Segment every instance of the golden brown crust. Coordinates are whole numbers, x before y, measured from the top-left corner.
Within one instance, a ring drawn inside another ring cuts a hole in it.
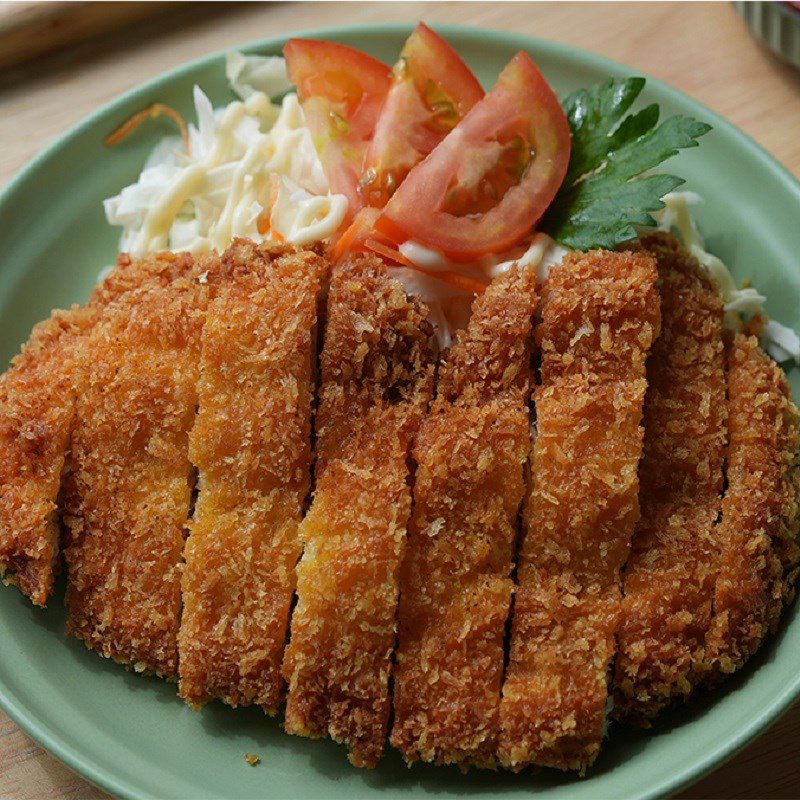
[[[91,325],[91,313],[76,307],[69,311],[55,311],[51,317],[34,328],[26,345],[0,380],[0,569],[6,582],[16,584],[33,603],[44,607],[51,592],[58,562],[59,534],[56,501],[74,413],[74,392],[70,380],[73,357],[72,341]]]
[[[798,446],[798,412],[791,400],[788,382],[783,371],[761,351],[755,338],[737,335],[728,350],[728,420],[730,439],[728,452],[727,489],[722,505],[722,518],[717,535],[721,549],[714,599],[715,611],[706,639],[707,657],[712,682],[740,668],[757,649],[768,633],[776,627],[782,610],[793,596],[798,567],[798,472],[796,463]]]
[[[146,282],[104,306],[101,318],[81,347],[83,379],[78,403],[65,491],[68,532],[65,556],[69,572],[67,593],[68,631],[105,656],[171,678],[177,670],[176,638],[180,605],[180,576],[185,523],[189,512],[191,467],[186,453],[197,400],[197,368],[207,289],[190,257],[174,261],[174,280]]]
[[[474,301],[468,328],[457,331],[455,343],[446,354],[439,372],[436,390],[437,397],[432,411],[455,405],[471,407],[506,396],[527,401],[530,385],[531,322],[536,303],[535,277],[531,270],[513,270],[493,281],[483,294]]]
[[[120,298],[127,292],[147,286],[166,288],[172,281],[194,269],[195,259],[187,253],[163,252],[134,260],[128,253],[118,254],[115,267],[94,289],[88,304],[96,305],[100,308]]]
[[[407,297],[379,260],[361,257],[335,269],[329,293],[327,326],[321,360],[321,383],[317,446],[317,483],[313,503],[300,528],[305,550],[297,571],[297,601],[282,669],[289,686],[284,726],[289,733],[317,737],[327,734],[348,745],[351,764],[373,767],[383,751],[389,712],[388,682],[394,645],[399,563],[402,557],[411,502],[407,461],[410,443],[429,400],[433,379],[431,333],[422,304]]]
[[[35,604],[43,606],[51,593],[59,555],[59,522],[56,502],[75,412],[75,398],[79,390],[79,349],[82,338],[94,325],[103,306],[133,288],[146,282],[169,281],[184,257],[170,254],[134,262],[124,254],[119,257],[116,269],[96,288],[86,307],[73,306],[69,311],[54,311],[50,318],[35,327],[27,343],[0,380],[0,570],[7,582],[16,584]]]
[[[525,512],[525,537],[520,551],[508,670],[503,689],[499,761],[515,771],[531,763],[565,769],[584,770],[597,757],[604,728],[608,677],[620,604],[619,572],[626,559],[638,511],[638,467],[643,433],[640,425],[645,388],[645,359],[660,325],[655,262],[648,254],[592,252],[571,255],[551,270],[544,299],[542,323],[536,331],[542,352],[541,384],[534,392],[538,428],[532,456],[532,484]]]
[[[523,469],[529,447],[528,399],[530,378],[531,321],[536,302],[535,277],[532,270],[513,272],[495,281],[475,303],[467,331],[461,331],[440,370],[437,397],[416,438],[413,451],[417,465],[407,551],[400,575],[399,640],[394,686],[394,723],[391,740],[409,762],[416,760],[494,766],[503,664],[503,642],[513,586],[510,576],[518,513],[524,491]]]
[[[403,409],[415,431],[430,397],[434,371],[431,332],[426,306],[415,298],[408,297],[398,282],[390,277],[386,268],[378,258],[358,257],[336,267],[332,278],[327,306],[328,317],[320,360],[321,383],[316,421],[316,475],[320,476],[331,458],[341,458],[352,449],[349,441],[371,436],[372,425],[361,419],[376,409]]]
[[[179,637],[180,695],[194,706],[216,697],[233,706],[259,704],[270,714],[276,714],[283,688],[280,670],[295,579],[295,567],[301,551],[298,529],[310,483],[312,370],[315,353],[317,298],[327,266],[321,258],[311,253],[277,252],[239,240],[222,257],[222,271],[227,277],[209,308],[202,336],[198,413],[190,435],[189,455],[199,472],[199,492],[186,546],[182,590],[183,607]]]
[[[656,256],[659,265],[662,306],[662,330],[648,362],[648,391],[645,404],[645,446],[640,470],[642,515],[635,532],[630,559],[625,570],[623,612],[616,669],[615,715],[641,725],[672,700],[687,695],[703,673],[704,641],[711,614],[717,546],[714,526],[719,514],[726,432],[722,301],[708,276],[696,261],[678,247],[672,238],[661,237],[646,240],[643,245]]]

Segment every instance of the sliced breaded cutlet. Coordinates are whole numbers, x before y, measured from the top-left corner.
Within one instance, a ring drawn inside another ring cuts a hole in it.
[[[524,515],[525,534],[519,558],[508,667],[503,689],[499,754],[501,763],[515,771],[531,764],[583,771],[595,760],[605,730],[609,675],[620,608],[620,570],[627,557],[639,511],[637,470],[642,448],[641,417],[646,385],[645,361],[660,324],[655,261],[649,254],[596,252],[569,255],[550,271],[537,338],[542,352],[541,383],[534,391],[537,430],[532,457],[530,492]]]
[[[641,518],[635,531],[630,559],[625,569],[623,613],[616,666],[615,715],[641,725],[675,698],[685,697],[703,674],[705,636],[711,618],[717,554],[715,524],[720,512],[726,432],[726,401],[722,302],[713,282],[696,260],[680,249],[674,238],[664,235],[646,239],[642,245],[658,259],[662,308],[662,329],[647,365],[648,389],[645,405],[645,446],[640,471]]]
[[[173,678],[177,669],[177,636],[180,607],[180,579],[185,527],[190,506],[192,471],[188,456],[188,436],[195,417],[200,341],[208,290],[207,277],[216,260],[204,266],[186,257],[179,262],[180,272],[166,285],[146,283],[105,306],[100,319],[82,345],[83,382],[78,401],[65,489],[68,630],[91,648],[124,664]]]
[[[737,335],[728,348],[728,412],[729,442],[727,468],[727,489],[722,505],[722,518],[717,535],[721,552],[714,593],[714,614],[706,639],[706,656],[713,681],[740,668],[757,649],[768,633],[776,628],[782,610],[792,600],[798,569],[798,495],[800,488],[797,465],[798,437],[798,412],[790,398],[790,388],[784,372],[762,352],[755,337]]]
[[[34,328],[26,345],[0,380],[0,568],[6,582],[15,584],[35,604],[44,606],[51,592],[58,564],[59,546],[59,521],[56,503],[74,415],[75,395],[72,380],[75,339],[90,327],[93,315],[89,309],[75,308],[68,311],[57,311]]]
[[[81,374],[78,365],[81,340],[92,328],[105,304],[143,282],[168,280],[181,258],[172,255],[134,262],[126,256],[120,256],[116,268],[94,291],[87,305],[53,313],[49,319],[35,326],[27,343],[0,380],[0,570],[6,582],[16,584],[35,604],[44,606],[51,592],[59,561],[59,525],[57,499],[65,457],[68,450]]]
[[[315,253],[261,246],[240,239],[221,257],[221,273],[225,277],[210,305],[203,333],[198,390],[199,408],[190,436],[189,455],[198,472],[199,491],[186,545],[182,590],[183,607],[179,639],[180,695],[193,706],[217,698],[233,706],[259,704],[270,714],[276,713],[283,689],[280,671],[295,580],[295,567],[301,551],[298,529],[309,490],[311,459],[311,406],[316,345],[317,302],[327,263]]]
[[[283,667],[288,690],[285,724],[288,733],[314,737],[328,735],[348,746],[351,763],[372,768],[383,751],[390,708],[388,685],[394,644],[399,568],[404,550],[411,499],[408,463],[410,444],[429,403],[434,373],[432,337],[424,305],[407,295],[379,260],[357,257],[333,270],[327,309],[327,324],[321,359],[321,385],[317,423],[316,487],[313,502],[300,528],[305,549],[297,571],[297,601]]]
[[[499,704],[504,662],[503,643],[513,588],[511,574],[518,515],[525,489],[524,468],[530,446],[528,402],[530,393],[531,325],[537,296],[533,269],[514,270],[494,281],[474,302],[469,328],[460,332],[439,370],[437,397],[416,438],[413,450],[415,462],[414,500],[406,556],[400,573],[399,638],[394,683],[394,720],[391,741],[409,762],[418,760],[494,767],[499,729]]]

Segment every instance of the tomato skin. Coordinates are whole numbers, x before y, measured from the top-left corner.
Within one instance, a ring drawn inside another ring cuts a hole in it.
[[[412,168],[426,157],[484,95],[483,88],[453,48],[426,25],[419,23],[406,42],[393,71],[392,83],[368,150],[361,181],[371,206],[383,207]]]
[[[529,56],[520,51],[505,67],[492,91],[479,102],[425,160],[413,169],[388,203],[376,224],[380,232],[397,242],[411,239],[427,247],[438,250],[454,261],[470,261],[485,255],[510,249],[529,233],[553,199],[566,174],[570,152],[570,133],[567,120],[555,95]],[[446,209],[455,187],[469,189],[480,183],[484,168],[500,158],[498,154],[508,141],[515,142],[521,139],[532,155],[518,183],[512,185],[490,209],[472,213],[452,213]]]
[[[305,116],[333,193],[344,194],[348,200],[348,220],[366,204],[359,183],[364,158],[391,83],[391,70],[381,62],[355,49],[337,43],[307,39],[289,39],[283,49],[289,78],[296,87]]]

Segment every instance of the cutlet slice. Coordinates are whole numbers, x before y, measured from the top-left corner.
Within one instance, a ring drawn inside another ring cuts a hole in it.
[[[35,327],[23,350],[0,380],[0,569],[6,582],[15,584],[35,605],[44,606],[51,592],[58,564],[59,542],[59,522],[56,502],[74,414],[75,394],[71,379],[74,362],[74,341],[92,324],[91,310],[76,307],[68,311],[55,311],[50,318]]]
[[[680,249],[673,238],[661,236],[643,242],[658,260],[662,309],[662,329],[646,369],[649,386],[645,404],[645,446],[640,471],[641,518],[634,534],[631,556],[625,569],[623,615],[618,637],[619,651],[616,663],[614,715],[641,725],[674,699],[686,696],[703,674],[705,636],[711,617],[717,555],[715,524],[720,512],[726,434],[726,400],[722,302],[714,285],[697,261]]]
[[[188,436],[195,416],[200,342],[208,287],[201,277],[210,271],[187,258],[180,261],[182,272],[166,285],[149,283],[132,290],[105,306],[101,318],[81,346],[84,374],[78,402],[65,490],[66,520],[69,528],[64,556],[68,567],[68,630],[104,656],[166,677],[174,677],[177,669],[177,634],[180,605],[180,578],[185,526],[190,504],[192,472],[188,456]]]
[[[232,706],[259,704],[270,714],[276,713],[282,693],[280,666],[285,644],[289,610],[295,587],[295,567],[302,551],[298,530],[309,489],[311,458],[311,405],[316,338],[317,301],[327,264],[315,253],[263,247],[241,240],[223,254],[221,271],[227,276],[210,306],[202,336],[198,413],[190,435],[189,454],[199,473],[199,492],[186,546],[182,590],[183,609],[179,636],[180,696],[195,706],[217,697]]]
[[[798,434],[798,412],[790,398],[790,389],[783,371],[761,351],[755,338],[738,335],[728,348],[728,413],[729,441],[727,475],[728,486],[722,505],[722,519],[717,532],[721,553],[714,595],[714,615],[706,638],[707,658],[713,680],[739,669],[757,649],[767,634],[776,628],[782,609],[792,600],[798,568],[798,474],[796,458],[800,440]]]
[[[379,260],[360,257],[334,269],[327,308],[327,324],[321,359],[321,385],[317,423],[316,487],[313,502],[300,528],[305,549],[297,570],[297,600],[283,666],[288,692],[284,726],[289,733],[313,737],[328,735],[348,746],[351,764],[373,767],[383,751],[390,708],[388,686],[394,642],[399,567],[403,556],[411,499],[408,458],[411,442],[429,403],[433,380],[432,333],[423,304],[408,297]]]
[[[570,255],[550,271],[537,338],[542,352],[541,385],[533,392],[538,426],[532,456],[532,481],[524,515],[525,536],[520,550],[508,669],[503,689],[499,757],[503,765],[516,771],[529,764],[584,771],[597,756],[605,726],[609,668],[614,651],[621,596],[619,579],[639,512],[637,471],[642,445],[641,415],[646,386],[645,360],[660,324],[655,260],[645,253],[594,252]]]
[[[413,454],[417,464],[407,550],[400,575],[399,638],[394,683],[394,722],[391,740],[408,762],[420,760],[446,764],[493,766],[495,762],[504,656],[503,643],[513,588],[511,573],[518,512],[525,490],[524,467],[530,446],[528,408],[530,388],[531,326],[536,299],[534,270],[515,270],[494,281],[474,303],[469,329],[460,332],[440,369],[437,397],[416,438]]]
[[[74,416],[80,371],[77,366],[81,338],[91,330],[105,304],[144,281],[161,280],[172,273],[181,257],[171,256],[134,263],[126,256],[120,256],[116,269],[95,289],[87,305],[53,313],[50,318],[35,327],[27,343],[0,380],[0,571],[6,582],[14,584],[37,605],[44,606],[51,592],[58,567],[60,529],[57,508],[57,499]]]

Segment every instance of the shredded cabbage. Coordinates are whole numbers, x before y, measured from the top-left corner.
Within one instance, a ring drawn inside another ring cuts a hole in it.
[[[124,188],[119,194],[103,202],[108,223],[123,227],[119,248],[137,256],[166,249],[196,253],[225,249],[234,237],[245,237],[258,242],[273,239],[305,244],[331,237],[341,225],[347,210],[346,197],[329,193],[329,186],[296,95],[288,93],[278,106],[270,98],[289,89],[283,58],[246,57],[234,52],[228,58],[226,70],[233,89],[243,98],[217,110],[198,86],[193,87],[197,124],[189,124],[189,154],[176,136],[163,139],[152,151],[136,183]]]
[[[776,361],[783,362],[791,359],[800,365],[800,337],[791,329],[774,320],[767,319],[763,309],[766,297],[751,287],[738,288],[729,270],[720,259],[705,250],[704,242],[691,212],[691,207],[702,202],[702,198],[694,192],[671,192],[663,198],[666,207],[653,214],[659,230],[668,231],[674,230],[680,237],[683,244],[706,269],[717,285],[725,304],[725,325],[734,330],[740,329],[744,323],[743,314],[748,316],[759,315],[766,320],[759,333],[761,345]]]
[[[292,87],[287,74],[285,60],[278,56],[246,56],[233,50],[226,55],[226,76],[232,89],[241,99],[245,100],[255,92],[260,92],[271,98],[275,98],[289,91]]]

